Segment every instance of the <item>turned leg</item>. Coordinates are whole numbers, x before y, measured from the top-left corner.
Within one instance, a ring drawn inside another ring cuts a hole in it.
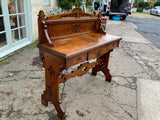
[[[98,59],[104,59],[101,63],[95,66],[92,70],[92,75],[96,75],[98,73],[96,72],[102,71],[104,74],[106,78],[106,81],[111,82],[111,78],[112,78],[109,72],[108,65],[109,61],[110,51],[107,53],[103,56],[101,56],[103,57]]]

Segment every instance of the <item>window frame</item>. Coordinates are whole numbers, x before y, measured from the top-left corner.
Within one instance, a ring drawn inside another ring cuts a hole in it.
[[[43,0],[43,6],[47,7],[51,6],[51,0]],[[46,3],[45,5],[45,1],[48,1],[47,5]]]
[[[12,41],[12,30],[13,30],[15,29],[11,29],[10,19],[9,16],[11,15],[15,15],[13,14],[9,14],[8,5],[7,0],[1,0],[2,8],[2,13],[1,17],[2,15],[4,19],[4,24],[6,36],[6,39],[7,45],[4,46],[0,48],[0,58],[6,56],[4,55],[10,54],[10,53],[15,51],[29,44],[33,41],[32,38],[32,15],[30,14],[31,12],[31,5],[30,7],[31,3],[30,0],[24,0],[25,10],[24,8],[25,12],[24,10],[25,17],[26,15],[25,20],[25,26],[21,26],[17,28],[20,29],[25,27],[26,29],[26,38],[23,38],[15,42]],[[21,14],[22,13],[17,13],[15,14],[22,15],[23,13]],[[14,0],[16,1],[18,0]]]

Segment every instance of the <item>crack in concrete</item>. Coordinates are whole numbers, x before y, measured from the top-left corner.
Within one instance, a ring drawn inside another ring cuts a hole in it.
[[[148,72],[147,70],[148,75],[152,76],[150,77],[153,79],[158,79],[159,81],[160,77],[159,78],[158,74],[151,65],[150,65],[140,56],[139,56],[144,63],[147,68]],[[142,64],[141,66],[143,67]],[[151,73],[152,74],[150,74],[150,73]]]
[[[129,84],[121,85],[115,82],[110,83],[113,85],[114,85],[123,87],[131,89],[136,90],[136,86],[134,86]],[[112,84],[112,83],[113,83],[114,84]]]
[[[137,107],[130,105],[122,103],[117,103],[120,105],[124,106],[128,106],[132,108],[137,108]]]
[[[124,110],[125,113],[131,118],[135,120],[139,120],[135,118],[134,119],[133,115],[121,106],[122,104],[117,102],[114,98],[111,97],[111,99],[115,102],[113,103],[117,103],[118,106],[123,110]],[[125,104],[125,105],[130,106],[130,105]],[[137,109],[137,104],[136,107]],[[134,108],[135,108],[135,107],[134,106]],[[137,115],[138,117],[138,114]]]
[[[140,62],[138,62],[139,60],[138,60],[134,57],[135,56],[130,54],[130,53],[131,52],[132,53],[134,53],[134,51],[133,51],[129,48],[133,45],[130,44],[133,42],[125,42],[127,43],[125,44],[130,46],[123,47],[123,45],[121,46],[123,51],[129,56],[134,59],[137,63],[138,64],[144,69],[148,71],[145,72],[153,79],[155,79],[159,80],[160,78],[160,76],[158,74],[151,65],[148,64],[142,57],[137,54],[135,55],[139,58],[140,58],[140,61],[141,61],[145,64],[144,65],[140,64]],[[130,51],[129,53],[128,51],[129,51]],[[140,52],[142,52],[141,50]],[[127,47],[127,50],[126,49]]]
[[[95,106],[99,106],[105,108],[106,111],[116,118],[120,119],[118,120],[123,120],[123,116],[122,116],[117,112],[112,110],[108,107],[106,105],[105,106],[103,102],[100,103],[103,105],[93,105]],[[118,115],[117,116],[117,114],[118,114]]]
[[[145,71],[141,72],[135,73],[132,75],[135,76],[138,74],[145,73],[147,74],[147,72]]]
[[[127,88],[135,90],[137,89],[137,85],[136,84],[137,78],[132,76],[133,77],[129,77],[117,76],[112,76],[115,77],[120,77],[124,79],[125,79],[128,84],[120,85],[122,84],[117,83],[117,82],[112,80],[111,85],[115,85]],[[128,78],[132,79],[132,82],[129,81]]]

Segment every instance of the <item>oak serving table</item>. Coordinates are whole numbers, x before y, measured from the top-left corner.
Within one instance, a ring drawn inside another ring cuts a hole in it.
[[[110,82],[111,80],[111,76],[109,72],[108,66],[109,58],[110,53],[114,48],[119,46],[119,43],[122,38],[119,36],[110,35],[105,33],[101,17],[101,14],[97,15],[85,13],[79,8],[76,8],[71,12],[45,17],[43,10],[39,12],[38,24],[39,34],[39,44],[38,46],[40,54],[41,59],[43,63],[43,67],[45,68],[45,90],[42,96],[42,104],[46,106],[48,105],[48,102],[52,102],[56,109],[58,117],[62,120],[66,119],[65,118],[65,111],[62,106],[62,103],[59,97],[59,83],[65,83],[69,79],[76,76],[80,76],[85,74],[88,70],[92,68],[92,75],[96,75],[98,71],[102,71],[105,75],[105,79]],[[66,70],[70,67],[80,63],[80,65],[77,70],[73,71],[69,74],[62,74],[62,72],[65,68]],[[97,58],[97,60],[91,63],[87,61]]]

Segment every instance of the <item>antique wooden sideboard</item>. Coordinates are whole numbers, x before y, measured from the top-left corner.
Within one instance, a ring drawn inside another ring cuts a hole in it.
[[[62,106],[62,102],[59,97],[59,84],[64,83],[69,79],[76,76],[80,76],[85,74],[88,70],[92,68],[92,75],[96,75],[98,71],[102,71],[105,75],[105,79],[110,82],[111,80],[111,76],[109,72],[108,66],[109,58],[110,53],[114,48],[119,46],[119,43],[122,38],[119,36],[110,35],[105,33],[103,25],[101,18],[101,14],[97,15],[85,13],[79,8],[76,8],[71,12],[45,17],[43,10],[39,12],[38,24],[39,34],[39,44],[38,46],[41,59],[43,63],[43,67],[45,68],[45,90],[42,96],[42,104],[46,106],[48,105],[48,102],[52,102],[56,109],[58,117],[62,120],[66,119],[65,118],[65,111]],[[73,71],[69,74],[62,74],[62,72],[65,68],[66,70],[70,67],[80,63],[80,65],[77,70]],[[98,59],[95,61],[90,63],[89,60],[94,59]]]

